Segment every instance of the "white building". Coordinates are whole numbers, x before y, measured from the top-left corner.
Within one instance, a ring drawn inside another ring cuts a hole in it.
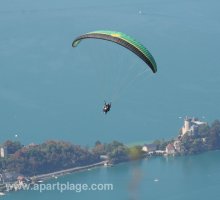
[[[194,135],[192,134],[197,134],[198,129],[200,126],[207,125],[207,122],[203,122],[198,120],[199,119],[186,117],[184,120],[184,124],[181,130],[182,133],[181,136],[185,135],[186,133],[189,134]]]
[[[142,151],[147,152],[149,152],[156,151],[157,147],[156,144],[146,144],[142,147]]]
[[[7,153],[5,148],[4,147],[0,147],[0,158],[2,158],[6,157]]]
[[[176,151],[179,152],[181,151],[181,144],[180,140],[175,140],[177,141],[174,141],[173,145]]]
[[[175,153],[175,148],[173,144],[169,143],[166,147],[166,150],[165,151],[167,155],[174,155]]]

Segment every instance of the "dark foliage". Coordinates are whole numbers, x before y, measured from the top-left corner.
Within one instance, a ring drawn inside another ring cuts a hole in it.
[[[23,147],[15,152],[15,153],[11,155],[6,159],[0,161],[0,166],[1,166],[10,171],[16,171],[22,174],[30,176],[32,175],[39,174],[47,173],[59,170],[75,167],[87,165],[100,161],[99,156],[77,145],[75,145],[65,142],[48,141],[48,142],[38,145],[31,145]]]

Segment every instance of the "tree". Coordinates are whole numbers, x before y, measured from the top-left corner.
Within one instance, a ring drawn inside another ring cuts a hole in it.
[[[214,121],[210,128],[209,135],[208,139],[207,140],[208,149],[212,150],[213,149],[220,149],[220,121],[216,120],[217,121]]]
[[[131,160],[135,160],[140,159],[143,155],[144,154],[142,150],[142,146],[135,146],[128,148],[128,155]]]
[[[17,151],[21,149],[23,146],[22,144],[21,146],[21,143],[17,141],[13,141],[7,140],[6,143],[5,141],[3,145],[6,149],[8,154],[13,154]]]
[[[129,160],[128,149],[124,146],[119,146],[113,150],[109,155],[110,159],[112,163],[118,163],[120,162],[127,161]]]
[[[205,137],[209,134],[210,130],[210,127],[207,125],[201,125],[203,126],[199,126],[198,131],[199,136],[204,137]]]

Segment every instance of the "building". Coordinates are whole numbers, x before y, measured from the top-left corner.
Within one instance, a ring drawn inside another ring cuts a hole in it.
[[[186,117],[184,120],[184,124],[182,128],[181,129],[181,136],[184,136],[186,134],[196,135],[198,132],[199,127],[202,126],[207,125],[207,122],[203,122],[198,120],[199,119],[192,117],[194,118]]]
[[[20,175],[17,177],[17,180],[18,184],[22,184],[26,182],[26,178],[24,176]]]
[[[7,152],[5,147],[0,147],[0,158],[5,158],[7,156]]]
[[[169,143],[166,147],[166,150],[165,151],[167,155],[174,155],[175,153],[175,148],[173,144]]]
[[[173,144],[174,147],[177,152],[180,152],[181,150],[181,144],[180,140],[175,140]]]
[[[142,146],[142,151],[146,152],[150,152],[158,150],[157,149],[157,145],[155,144],[144,144],[143,148]]]

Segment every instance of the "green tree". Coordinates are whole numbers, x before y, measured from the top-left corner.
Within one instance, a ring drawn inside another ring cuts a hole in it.
[[[216,149],[220,149],[220,121],[216,120],[217,121],[214,121],[210,128],[209,133],[207,140],[207,145],[209,150]]]
[[[136,145],[138,146],[129,147],[128,150],[128,155],[131,160],[136,160],[142,158],[142,157],[144,154],[144,152],[142,150],[142,146]]]
[[[6,149],[8,154],[13,154],[17,151],[21,149],[23,146],[20,142],[16,141],[7,140],[6,143],[5,141],[3,145]]]

